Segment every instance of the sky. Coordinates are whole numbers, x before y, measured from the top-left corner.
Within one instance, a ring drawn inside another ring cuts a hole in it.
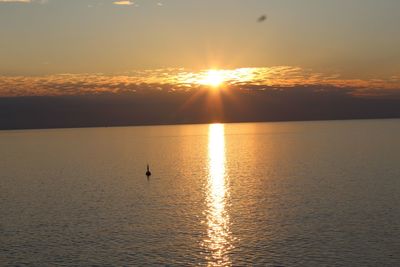
[[[118,73],[126,71],[165,68],[188,68],[192,69],[291,66],[309,68],[318,71],[341,73],[344,77],[359,78],[386,78],[399,74],[400,64],[400,2],[396,0],[342,0],[330,1],[308,0],[156,0],[115,1],[111,0],[0,0],[0,33],[2,47],[0,51],[0,73],[4,75],[41,75],[63,73]],[[257,18],[264,14],[268,16],[266,21],[257,24]]]
[[[216,87],[238,97],[236,103],[249,101],[247,108],[255,107],[250,116],[230,115],[231,121],[274,120],[297,118],[298,110],[289,108],[285,112],[292,115],[277,114],[281,107],[277,105],[274,111],[262,109],[258,99],[275,100],[284,105],[301,94],[299,107],[305,112],[310,99],[331,98],[329,116],[303,116],[303,118],[400,117],[400,108],[396,109],[400,95],[400,0],[337,0],[333,1],[307,0],[141,0],[128,1],[108,0],[0,0],[0,122],[11,124],[19,117],[23,128],[26,112],[34,113],[44,105],[33,105],[31,97],[77,97],[73,102],[64,101],[66,118],[72,106],[80,105],[82,112],[96,101],[91,98],[82,102],[80,97],[101,95],[116,107],[125,96],[133,105],[146,94],[146,101],[157,99],[155,106],[172,104],[186,106],[198,92],[213,92]],[[338,94],[348,105],[346,116],[339,112]],[[390,110],[376,109],[372,106],[386,107],[381,103],[371,103],[371,98],[388,100],[387,106]],[[360,108],[359,98],[365,98],[364,113],[355,116],[354,105]],[[176,117],[178,121],[207,122],[207,115],[200,118],[183,119]],[[50,114],[55,109],[54,98],[46,98]],[[170,120],[142,118],[141,123],[148,121],[163,123]],[[25,98],[31,100],[12,102],[4,98]],[[256,109],[276,116],[254,114]],[[88,122],[103,113],[98,109]],[[180,109],[171,109],[167,112],[178,114]],[[207,101],[197,107],[207,108]],[[137,123],[128,118],[125,123]],[[125,117],[120,109],[118,116]],[[114,117],[106,121],[118,120]],[[267,19],[259,20],[263,15]],[[32,110],[25,108],[36,106]],[[119,96],[111,99],[110,95]],[[248,91],[254,92],[250,97]]]

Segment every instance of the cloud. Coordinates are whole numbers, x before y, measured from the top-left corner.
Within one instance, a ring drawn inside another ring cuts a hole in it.
[[[143,91],[161,90],[167,92],[177,92],[194,91],[208,87],[203,82],[209,70],[193,71],[182,69],[171,68],[151,70],[127,72],[116,75],[92,74],[64,74],[40,76],[0,76],[0,97],[25,96],[47,96],[99,94],[106,93],[116,94],[123,93],[134,93]],[[224,86],[233,90],[256,91],[275,91],[275,92],[307,87],[318,93],[334,88],[336,92],[341,92],[358,96],[383,97],[394,95],[400,96],[400,81],[397,76],[386,79],[345,79],[336,74],[327,74],[315,72],[297,67],[283,66],[276,67],[252,68],[243,68],[217,71],[224,77]]]
[[[3,3],[21,3],[26,4],[33,3],[44,4],[48,2],[48,0],[0,0],[0,4]]]
[[[210,90],[207,85],[201,83],[208,71],[191,71],[183,69],[162,69],[128,72],[117,75],[93,74],[64,74],[40,76],[0,76],[0,129],[12,129],[70,127],[139,125],[150,124],[204,123],[219,121],[228,122],[263,121],[347,119],[378,118],[400,118],[400,81],[397,76],[379,80],[345,79],[336,74],[323,74],[300,68],[284,66],[265,68],[246,68],[217,71],[225,77],[225,83],[220,91]]]
[[[190,90],[175,90],[172,85],[140,84],[131,84],[122,80],[99,76],[93,84],[88,77],[82,77],[76,80],[71,76],[62,74],[59,78],[61,82],[53,81],[48,83],[48,88],[42,92],[49,90],[62,95],[47,95],[20,97],[0,97],[0,129],[11,129],[108,126],[191,123],[233,122],[307,120],[386,118],[400,118],[400,97],[359,97],[353,94],[356,89],[321,86],[274,87],[255,85],[227,88],[216,95],[214,91],[201,88]],[[37,83],[46,83],[38,78]],[[80,94],[77,93],[79,87]]]
[[[132,1],[128,1],[121,0],[117,1],[114,1],[113,4],[118,5],[132,5],[135,3]]]
[[[0,3],[30,3],[33,1],[31,0],[0,0]]]

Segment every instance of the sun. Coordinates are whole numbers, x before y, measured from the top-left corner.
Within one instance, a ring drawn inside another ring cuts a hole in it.
[[[223,71],[221,70],[210,69],[205,72],[203,77],[200,81],[200,84],[207,85],[212,87],[217,88],[224,83],[226,79]]]

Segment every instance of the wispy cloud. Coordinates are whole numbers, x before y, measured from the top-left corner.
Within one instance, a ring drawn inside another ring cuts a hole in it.
[[[0,4],[3,3],[10,3],[10,4],[14,3],[18,3],[27,4],[31,3],[44,4],[48,2],[48,0],[0,0]]]
[[[134,5],[134,2],[132,1],[128,1],[121,0],[117,1],[114,1],[113,4],[118,5]]]
[[[0,3],[30,3],[33,1],[31,0],[0,0]]]

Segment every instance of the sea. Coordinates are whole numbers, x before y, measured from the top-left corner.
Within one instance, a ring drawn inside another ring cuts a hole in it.
[[[0,131],[0,266],[349,266],[400,266],[400,119],[362,120],[189,125]],[[145,176],[147,164],[150,168],[151,176]]]

